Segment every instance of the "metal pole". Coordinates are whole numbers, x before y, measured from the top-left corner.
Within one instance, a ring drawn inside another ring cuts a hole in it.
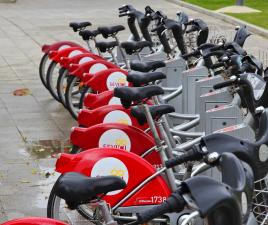
[[[236,5],[239,5],[240,6],[244,5],[244,0],[236,0]]]

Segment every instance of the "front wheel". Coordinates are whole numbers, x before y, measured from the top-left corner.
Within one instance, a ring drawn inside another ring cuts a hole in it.
[[[87,92],[91,92],[91,88],[88,87],[83,85],[83,83],[78,77],[71,75],[69,75],[68,81],[65,94],[65,99],[66,107],[69,111],[73,118],[77,120],[79,110],[83,108],[83,101],[85,96]]]
[[[45,53],[41,59],[39,66],[39,76],[41,81],[43,85],[47,88],[46,77],[47,72],[49,63],[50,62],[49,57],[47,53]]]
[[[89,204],[85,205],[82,205],[77,208],[77,210],[70,210],[65,203],[65,200],[58,197],[55,193],[55,187],[57,183],[56,181],[50,193],[47,206],[47,217],[50,218],[55,219],[71,224],[87,224],[90,222],[97,224],[102,224],[100,218],[97,218],[96,209],[93,209]],[[62,175],[58,178],[59,179]]]
[[[64,68],[61,67],[58,62],[52,61],[49,66],[46,77],[46,80],[47,88],[51,94],[56,100],[60,102],[59,98],[57,94],[57,91],[56,86],[59,75],[63,72]]]
[[[65,96],[65,94],[67,86],[69,74],[69,71],[67,69],[63,69],[65,70],[61,73],[60,74],[57,81],[57,91],[58,97],[61,102],[64,106],[65,107],[66,107]]]

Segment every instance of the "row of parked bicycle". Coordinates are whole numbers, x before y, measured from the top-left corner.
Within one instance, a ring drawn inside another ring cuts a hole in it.
[[[78,126],[72,128],[70,140],[73,145],[72,152],[59,154],[55,168],[61,175],[54,185],[48,201],[47,216],[53,219],[29,218],[12,221],[5,224],[79,224],[83,223],[108,224],[174,224],[187,225],[207,224],[211,225],[268,224],[268,191],[267,187],[268,157],[268,143],[267,74],[260,61],[243,49],[244,42],[250,34],[244,26],[237,28],[234,40],[228,42],[223,38],[217,43],[209,43],[209,29],[205,22],[199,18],[191,19],[184,12],[179,12],[176,19],[170,19],[164,13],[147,6],[144,12],[136,9],[129,4],[119,8],[119,17],[126,16],[130,32],[129,41],[123,42],[119,41],[118,34],[126,28],[120,25],[103,27],[93,30],[89,29],[91,22],[70,23],[71,27],[84,39],[88,47],[82,47],[76,43],[65,41],[43,46],[44,55],[41,61],[39,70],[41,81],[55,99],[63,104],[78,122]],[[99,41],[101,35],[106,41]]]

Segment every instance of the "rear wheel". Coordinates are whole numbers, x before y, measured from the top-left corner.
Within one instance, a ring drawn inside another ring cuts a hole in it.
[[[52,96],[58,101],[60,102],[59,98],[57,94],[57,88],[56,90],[57,84],[57,80],[59,76],[63,71],[63,69],[58,63],[53,61],[53,62],[50,63],[47,73],[46,78],[47,87]]]
[[[49,57],[47,53],[45,53],[41,59],[39,66],[39,73],[40,79],[44,86],[47,88],[46,77],[47,72],[49,63],[50,62]]]
[[[67,86],[68,81],[69,73],[67,69],[66,69],[61,73],[60,74],[57,81],[57,93],[58,97],[62,104],[66,107],[65,96],[65,94]]]
[[[69,111],[73,118],[77,120],[77,115],[78,117],[79,110],[83,108],[83,101],[85,96],[87,92],[91,92],[91,88],[88,87],[83,85],[83,83],[78,77],[71,75],[69,75],[68,82],[65,94],[65,97],[66,107]]]
[[[77,210],[70,210],[67,206],[64,199],[63,199],[59,197],[55,194],[55,187],[57,182],[56,182],[53,187],[50,193],[49,200],[48,198],[47,213],[47,217],[50,218],[56,219],[70,224],[85,224],[85,225],[89,223],[89,221],[94,223],[97,224],[102,224],[100,218],[98,218],[97,214],[96,209],[93,209],[89,204],[85,205],[82,205],[77,208]]]

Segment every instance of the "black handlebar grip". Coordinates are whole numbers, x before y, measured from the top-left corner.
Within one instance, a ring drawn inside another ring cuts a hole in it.
[[[211,66],[211,69],[217,69],[217,68],[225,66],[225,63],[223,62],[219,62],[214,64]]]
[[[188,30],[186,30],[187,35],[188,34],[192,32],[198,31],[198,27],[197,26],[193,26]]]
[[[202,159],[203,155],[202,152],[198,151],[194,148],[192,148],[192,149],[181,155],[167,161],[165,163],[166,168],[171,168],[173,167],[189,161],[193,161]]]
[[[137,214],[137,220],[135,224],[143,224],[148,222],[155,218],[163,215],[167,213],[175,212],[179,212],[183,210],[186,204],[186,203],[181,194],[177,193],[173,193],[166,201],[161,204],[154,207],[141,213]]]
[[[200,54],[200,51],[199,50],[195,50],[195,51],[185,54],[182,55],[182,59],[183,58],[186,60],[190,57],[196,56]]]
[[[151,32],[155,32],[159,30],[164,28],[164,26],[162,25],[160,25],[156,27],[151,30]]]
[[[129,16],[128,15],[127,11],[126,13],[121,13],[120,12],[119,17]]]
[[[213,85],[213,87],[215,90],[220,89],[226,87],[228,87],[235,84],[235,81],[231,79],[226,81]]]
[[[220,45],[213,47],[209,50],[211,51],[215,51],[220,50],[224,48],[224,45]]]

